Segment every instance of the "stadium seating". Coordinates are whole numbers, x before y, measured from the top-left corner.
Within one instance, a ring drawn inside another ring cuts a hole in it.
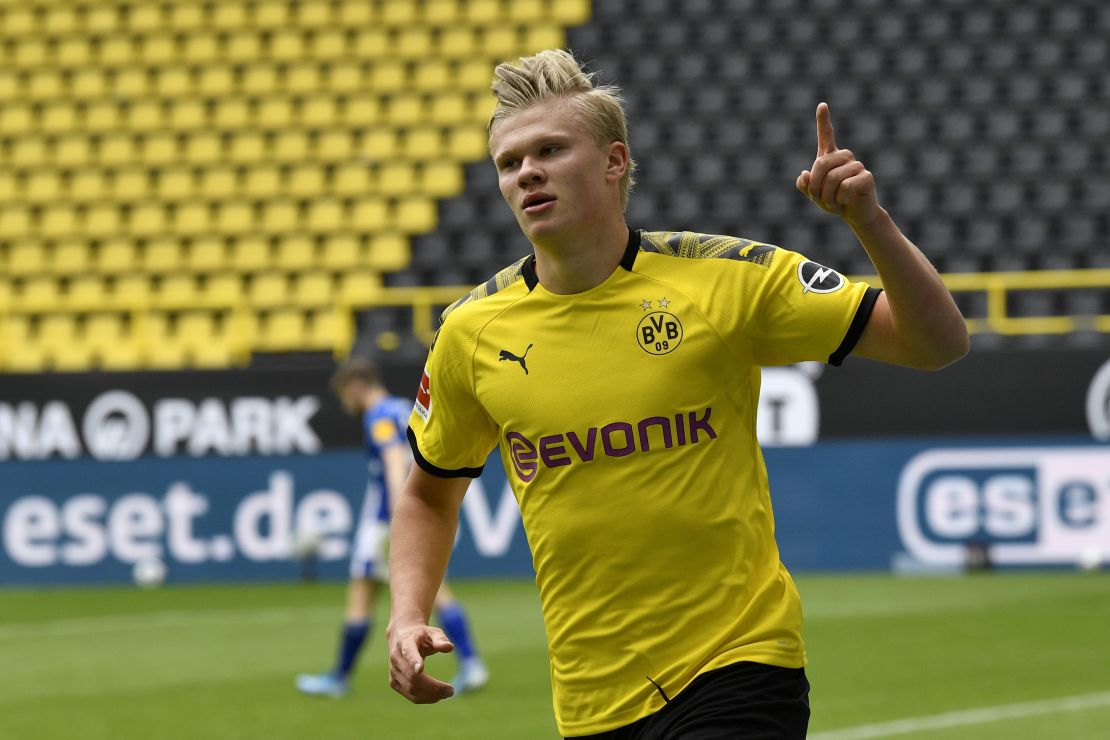
[[[217,3],[181,0],[152,4],[74,0],[30,0],[0,4],[0,371],[221,367],[246,363],[255,352],[346,351],[352,338],[355,311],[372,303],[385,274],[411,264],[411,236],[437,229],[436,200],[463,192],[463,164],[486,156],[484,127],[491,107],[488,85],[493,66],[503,59],[565,44],[565,28],[589,18],[589,0],[228,0]]]

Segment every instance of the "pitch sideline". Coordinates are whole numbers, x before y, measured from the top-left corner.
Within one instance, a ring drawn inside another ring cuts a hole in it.
[[[855,726],[809,734],[809,740],[867,740],[873,738],[883,738],[918,732],[1015,719],[1039,715],[1086,710],[1110,705],[1110,690],[1096,693],[1069,696],[1052,699],[991,706]]]

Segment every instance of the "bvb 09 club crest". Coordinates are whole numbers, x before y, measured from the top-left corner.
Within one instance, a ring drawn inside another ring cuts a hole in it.
[[[643,350],[653,355],[665,355],[675,350],[681,342],[683,337],[683,327],[678,317],[666,310],[652,310],[652,303],[658,304],[659,309],[668,309],[670,301],[664,298],[655,302],[647,300],[640,304],[645,313],[640,320],[636,330],[637,341]]]

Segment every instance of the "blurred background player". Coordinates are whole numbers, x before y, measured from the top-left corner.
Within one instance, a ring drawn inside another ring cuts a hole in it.
[[[391,508],[412,463],[405,432],[413,402],[391,395],[379,381],[374,365],[365,358],[350,358],[337,369],[332,380],[332,388],[349,414],[361,415],[370,477],[353,543],[345,617],[334,668],[321,674],[300,674],[296,680],[296,687],[305,694],[343,697],[350,691],[350,676],[371,628],[375,601],[380,585],[388,580],[388,546]],[[441,625],[455,646],[460,668],[452,683],[456,694],[479,689],[488,682],[488,670],[476,651],[464,610],[444,582],[436,596],[435,607]]]

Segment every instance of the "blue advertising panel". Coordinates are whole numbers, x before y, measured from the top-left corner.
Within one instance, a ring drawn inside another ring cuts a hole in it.
[[[89,459],[5,462],[0,472],[0,585],[125,581],[136,562],[157,558],[167,565],[169,581],[292,579],[298,577],[297,553],[315,552],[321,578],[345,578],[351,537],[358,519],[367,480],[363,453],[353,450],[304,455],[185,458],[144,457],[126,462]],[[1069,565],[1110,555],[1110,448],[1086,438],[1054,438],[1030,441],[969,439],[828,441],[809,446],[765,449],[782,559],[793,570],[885,570],[898,558],[927,566],[950,567],[963,563],[969,543],[987,547],[992,561],[1003,566]],[[451,571],[453,577],[532,576],[531,559],[515,501],[498,457],[493,455],[465,498]]]

